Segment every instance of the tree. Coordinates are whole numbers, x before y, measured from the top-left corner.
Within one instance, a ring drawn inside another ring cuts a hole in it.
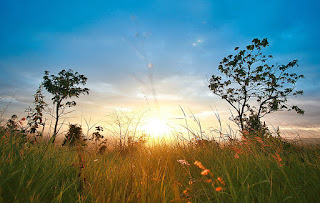
[[[71,146],[76,146],[78,143],[81,147],[81,145],[85,144],[85,140],[86,140],[83,135],[81,126],[79,126],[75,124],[70,124],[69,126],[69,130],[63,142],[62,146],[66,145]]]
[[[299,114],[304,114],[304,111],[295,105],[292,106],[288,104],[288,96],[295,95],[303,95],[303,90],[295,91],[295,86],[297,81],[304,76],[293,72],[291,69],[298,67],[298,61],[294,60],[285,65],[275,64],[270,65],[267,63],[273,59],[272,55],[265,56],[261,50],[269,45],[267,38],[261,41],[258,39],[254,39],[251,45],[246,46],[245,50],[239,50],[239,46],[235,48],[236,54],[223,58],[219,65],[218,69],[224,76],[224,77],[213,75],[209,82],[209,88],[217,95],[228,102],[231,107],[236,111],[235,122],[238,124],[242,131],[247,129],[256,130],[262,127],[261,122],[261,118],[267,114],[281,110],[295,111]]]
[[[69,101],[63,104],[63,100],[74,97],[78,97],[82,94],[89,94],[89,88],[82,88],[77,85],[85,85],[88,79],[83,75],[81,75],[77,72],[73,73],[71,69],[67,71],[65,70],[60,71],[57,76],[53,75],[49,75],[49,71],[45,71],[45,76],[43,77],[44,81],[43,82],[43,86],[49,93],[53,94],[52,100],[55,107],[55,123],[53,135],[52,142],[54,142],[57,135],[57,129],[59,118],[63,113],[64,109],[67,107],[75,106],[77,102],[73,101]]]
[[[43,86],[41,84],[34,95],[34,101],[35,107],[34,109],[30,107],[26,109],[26,112],[28,112],[27,121],[28,119],[28,125],[30,129],[30,133],[36,133],[40,125],[42,126],[42,132],[37,134],[38,136],[42,136],[45,126],[45,121],[43,121],[43,112],[47,106],[47,104],[44,100],[44,96],[42,93]]]

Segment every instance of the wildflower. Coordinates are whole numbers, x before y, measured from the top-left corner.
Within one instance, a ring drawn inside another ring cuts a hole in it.
[[[187,194],[191,191],[189,190],[191,189],[187,188],[183,191],[183,194]]]
[[[267,146],[260,137],[256,136],[255,139],[263,146]]]
[[[242,134],[246,135],[250,133],[246,130],[244,130],[243,129]]]
[[[234,151],[240,154],[241,153],[242,153],[240,148],[234,148]]]
[[[211,179],[206,179],[208,180],[204,180],[204,182],[209,183],[213,182],[212,181]]]
[[[205,169],[201,172],[202,173],[200,174],[204,176],[209,174],[210,172],[210,170],[209,169]]]
[[[195,182],[191,180],[190,180],[189,183],[189,185],[191,185]]]
[[[195,165],[201,169],[205,170],[206,169],[202,164],[201,162],[197,161],[195,161],[194,164]]]
[[[141,193],[138,193],[137,196],[138,199],[142,198],[141,197]]]
[[[282,160],[282,159],[278,153],[276,155],[272,155],[273,157],[279,165],[281,168],[282,164],[281,162]]]
[[[223,185],[225,185],[225,183],[221,177],[218,177],[217,180]]]
[[[237,158],[238,160],[239,156],[237,152],[234,156],[234,158]]]
[[[222,187],[218,187],[214,189],[217,191],[218,192],[222,191]]]
[[[189,166],[191,165],[187,162],[189,161],[183,160],[178,160],[176,161],[183,165]]]
[[[95,160],[92,161],[94,162],[99,161],[97,160],[99,159],[95,159]]]
[[[277,155],[278,161],[281,162],[282,160],[282,159],[278,153]]]

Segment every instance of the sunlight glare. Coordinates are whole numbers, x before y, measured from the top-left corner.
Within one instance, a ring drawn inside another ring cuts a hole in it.
[[[152,118],[147,119],[146,123],[143,125],[142,129],[148,134],[152,137],[157,138],[162,137],[170,132],[170,129],[167,122],[164,120],[160,118],[154,117],[150,117]]]

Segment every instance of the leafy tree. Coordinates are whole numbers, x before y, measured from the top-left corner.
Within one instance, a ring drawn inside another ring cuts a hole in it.
[[[92,138],[89,140],[94,140],[96,143],[100,141],[100,139],[104,138],[103,134],[102,136],[100,132],[103,131],[103,127],[99,126],[98,126],[94,128],[96,128],[96,131],[92,134]]]
[[[13,114],[15,115],[12,115],[10,119],[8,119],[7,124],[7,128],[12,131],[17,131],[19,126],[18,124],[17,117],[18,119],[17,115]]]
[[[299,114],[304,114],[304,111],[295,105],[292,106],[288,104],[288,96],[293,95],[302,95],[303,91],[296,91],[295,86],[297,81],[304,76],[293,72],[291,69],[298,67],[298,61],[294,60],[285,65],[275,64],[270,65],[273,55],[264,55],[261,50],[269,45],[267,38],[261,41],[255,38],[250,46],[249,44],[244,50],[239,50],[239,46],[235,48],[236,54],[223,58],[218,68],[223,76],[219,76],[213,75],[209,82],[209,88],[217,95],[228,102],[232,108],[236,111],[236,116],[233,118],[242,130],[257,130],[262,127],[261,122],[261,118],[267,114],[281,110],[295,111]]]
[[[60,71],[57,76],[53,75],[49,75],[49,71],[45,71],[45,76],[43,77],[44,81],[43,82],[43,86],[49,93],[53,94],[52,100],[55,105],[55,125],[52,140],[53,143],[57,134],[57,129],[59,118],[63,113],[64,109],[67,107],[75,106],[77,102],[73,101],[69,101],[63,104],[63,100],[74,97],[78,97],[82,94],[89,94],[89,88],[82,88],[77,85],[85,85],[88,79],[83,75],[81,75],[77,72],[74,73],[71,69],[67,71],[65,70]]]
[[[24,118],[18,119],[18,116],[14,114],[15,115],[12,115],[10,119],[9,118],[7,122],[5,128],[8,133],[7,135],[10,135],[12,139],[15,139],[15,142],[12,144],[16,144],[20,146],[21,148],[27,141],[27,135],[25,126],[23,124],[26,119]]]
[[[66,145],[71,146],[76,146],[78,144],[83,145],[85,143],[85,139],[83,135],[81,126],[79,126],[75,124],[70,124],[69,126],[69,130],[63,142],[62,146]]]
[[[37,134],[41,137],[45,126],[45,122],[43,120],[43,112],[47,106],[47,104],[44,100],[44,96],[42,93],[43,86],[41,84],[34,95],[34,101],[35,107],[34,109],[30,107],[25,111],[28,112],[27,120],[28,118],[28,125],[30,129],[30,133],[36,133],[40,125],[42,126],[42,132]]]
[[[104,152],[107,146],[106,145],[106,144],[108,140],[106,139],[105,138],[102,142],[101,140],[105,137],[100,133],[103,131],[103,127],[99,126],[97,126],[95,127],[95,131],[92,135],[91,139],[88,140],[93,140],[94,142],[94,143],[96,150],[97,150],[99,146],[99,150],[102,154],[103,150]]]

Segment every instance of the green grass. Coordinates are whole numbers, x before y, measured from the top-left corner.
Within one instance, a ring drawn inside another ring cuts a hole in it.
[[[18,134],[8,132],[1,128],[0,137],[0,202],[168,202],[172,201],[179,202],[298,202],[317,202],[320,197],[320,149],[316,147],[306,147],[284,144],[277,138],[260,141],[254,138],[228,145],[220,146],[215,143],[206,143],[202,145],[189,145],[184,147],[176,145],[160,145],[144,147],[130,151],[112,151],[101,154],[83,149],[79,152],[79,148],[72,148],[48,145],[44,142],[36,144],[24,143],[23,138]],[[209,175],[201,175],[202,169],[193,164],[198,160],[205,168],[210,170]],[[185,160],[191,165],[182,165],[176,160]],[[84,169],[80,167],[79,153],[83,160]],[[225,183],[217,181],[218,176]],[[215,191],[221,186],[222,191]]]

